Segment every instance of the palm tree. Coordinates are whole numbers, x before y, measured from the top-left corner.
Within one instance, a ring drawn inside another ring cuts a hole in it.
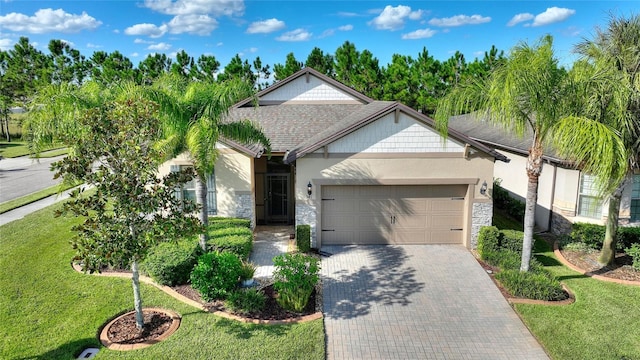
[[[579,117],[564,121],[556,134],[558,146],[562,153],[581,165],[583,170],[596,176],[601,193],[606,194],[608,202],[608,214],[606,222],[606,232],[599,260],[603,264],[612,264],[615,260],[619,216],[622,191],[636,170],[640,168],[640,46],[640,16],[636,15],[627,19],[611,16],[608,26],[605,30],[597,29],[594,40],[586,40],[576,46],[577,52],[582,55],[582,59],[572,70],[578,83],[583,84],[581,96],[576,97],[583,103],[577,108],[582,110]],[[609,157],[603,157],[596,149],[603,148],[603,139],[608,139],[612,153]],[[590,129],[600,128],[598,136],[588,135]],[[579,123],[578,130],[567,122]],[[614,159],[603,162],[603,158]]]
[[[494,69],[486,79],[472,79],[456,87],[441,100],[434,116],[440,129],[446,135],[448,119],[453,115],[471,112],[476,119],[481,119],[499,125],[521,137],[528,131],[531,135],[531,145],[526,165],[528,180],[524,224],[524,237],[520,271],[528,271],[530,264],[537,198],[538,180],[543,167],[542,158],[545,142],[554,127],[566,112],[564,101],[566,71],[558,67],[558,62],[553,53],[551,36],[545,36],[537,45],[532,47],[524,43],[515,46],[505,61]]]
[[[216,144],[222,138],[248,145],[260,144],[270,151],[270,141],[255,124],[248,120],[226,122],[225,117],[234,103],[253,94],[253,86],[244,81],[234,79],[223,82],[189,82],[168,73],[159,79],[151,88],[144,89],[144,96],[159,104],[161,115],[164,121],[164,139],[160,144],[169,159],[188,151],[196,172],[195,183],[196,201],[200,207],[199,218],[206,229],[208,223],[207,192],[207,175],[212,173],[219,153]],[[200,235],[200,247],[206,251],[207,231]]]

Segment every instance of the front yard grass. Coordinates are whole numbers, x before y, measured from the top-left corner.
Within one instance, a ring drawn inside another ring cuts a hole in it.
[[[69,241],[73,234],[69,228],[78,220],[69,218],[53,218],[53,212],[61,205],[55,205],[0,227],[0,267],[2,274],[0,280],[0,359],[72,359],[88,346],[101,346],[96,336],[100,326],[115,315],[133,309],[133,297],[130,280],[86,275],[74,272],[69,264],[73,254]],[[322,319],[302,324],[274,326],[246,324],[224,319],[189,306],[170,297],[156,288],[142,284],[142,294],[145,307],[157,306],[175,310],[183,316],[179,330],[168,339],[149,348],[126,352],[118,352],[102,348],[95,359],[242,359],[257,358],[280,359],[324,359],[325,344]]]
[[[575,303],[567,306],[552,306],[516,304],[514,307],[530,330],[538,339],[553,359],[614,359],[621,360],[640,359],[640,287],[599,281],[572,271],[557,261],[550,246],[542,240],[537,240],[533,253],[558,280],[566,284],[575,295],[576,299]],[[513,224],[507,219],[494,219],[494,224]]]
[[[11,158],[23,156],[32,155],[27,142],[19,141],[14,141],[8,142],[4,141],[0,141],[0,156],[7,158]],[[68,154],[68,148],[62,148],[53,146],[52,148],[42,152],[39,156],[42,158],[49,158]]]

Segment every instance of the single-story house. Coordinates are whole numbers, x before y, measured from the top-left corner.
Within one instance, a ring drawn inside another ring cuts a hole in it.
[[[250,119],[260,126],[271,142],[271,154],[256,146],[246,146],[224,139],[217,145],[220,152],[214,172],[209,178],[209,206],[211,215],[251,218],[253,224],[310,224],[312,231],[312,247],[334,244],[429,244],[452,243],[474,247],[479,227],[491,224],[493,206],[490,196],[495,162],[509,160],[491,148],[454,130],[445,139],[436,129],[432,119],[398,102],[376,101],[310,68],[306,68],[256,94],[258,107],[254,98],[241,101],[230,110],[228,121]],[[164,164],[160,171],[164,173],[190,164],[189,156],[185,154]],[[187,197],[193,191],[188,185],[184,192]]]
[[[580,222],[605,224],[608,210],[608,202],[598,197],[594,187],[594,178],[574,168],[569,162],[555,154],[552,148],[546,147],[544,155],[543,170],[539,179],[538,198],[536,210],[536,230],[541,231],[550,231],[554,233],[569,233],[573,223]],[[519,138],[500,127],[481,121],[477,121],[466,115],[451,117],[449,123],[450,127],[489,147],[493,148],[502,155],[510,157],[510,162],[495,162],[494,177],[501,180],[501,186],[510,192],[513,197],[524,202],[527,189],[527,176],[525,170],[526,161],[531,143],[531,136]],[[623,192],[618,222],[623,226],[640,226],[640,172],[629,177]]]

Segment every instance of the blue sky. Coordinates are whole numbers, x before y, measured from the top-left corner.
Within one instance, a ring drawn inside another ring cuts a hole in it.
[[[493,45],[506,52],[520,41],[534,42],[547,33],[553,35],[557,56],[563,64],[570,64],[574,58],[571,49],[578,42],[593,35],[595,26],[605,27],[609,12],[623,17],[639,11],[640,1],[426,1],[272,1],[250,0],[97,0],[74,1],[0,0],[0,49],[11,49],[20,36],[26,36],[41,50],[46,52],[49,39],[63,39],[88,57],[95,51],[120,51],[136,65],[151,53],[164,53],[175,58],[175,53],[182,50],[197,58],[201,54],[214,55],[224,67],[236,53],[251,62],[259,56],[265,64],[284,63],[287,54],[292,51],[299,61],[303,61],[315,46],[333,55],[338,47],[348,40],[360,51],[367,49],[386,66],[394,53],[416,57],[424,46],[436,59],[446,60],[458,49],[469,61],[480,56]]]

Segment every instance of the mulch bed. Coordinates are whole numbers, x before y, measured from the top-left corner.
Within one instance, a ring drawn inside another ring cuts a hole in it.
[[[309,302],[303,312],[299,313],[292,312],[284,309],[277,303],[277,293],[274,289],[272,284],[258,285],[258,289],[265,294],[265,308],[260,312],[245,314],[236,313],[224,307],[224,300],[217,300],[209,302],[204,301],[197,290],[193,289],[190,285],[184,285],[173,287],[175,291],[188,298],[203,304],[206,309],[211,312],[221,311],[251,319],[264,320],[282,320],[291,319],[306,315],[312,314],[317,311],[319,299],[320,299],[318,287],[312,292]]]
[[[123,344],[136,344],[156,339],[166,332],[172,323],[173,319],[165,313],[149,311],[143,311],[144,326],[141,330],[136,327],[135,313],[124,316],[116,321],[111,325],[107,334],[109,340],[114,343]]]
[[[598,263],[599,251],[591,251],[587,252],[581,251],[572,251],[561,249],[560,250],[565,259],[575,266],[586,271],[588,273],[603,276],[608,278],[631,281],[640,281],[640,271],[635,270],[632,266],[633,261],[632,257],[622,252],[616,254],[615,264],[608,266],[604,266]]]

